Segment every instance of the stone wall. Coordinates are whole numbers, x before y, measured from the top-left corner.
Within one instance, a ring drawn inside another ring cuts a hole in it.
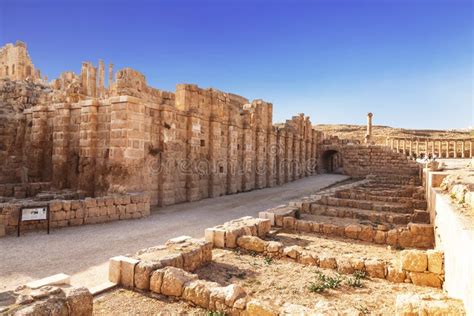
[[[42,100],[34,103],[8,118],[21,132],[4,131],[7,138],[15,135],[16,142],[6,142],[6,160],[13,159],[18,162],[14,172],[17,176],[4,182],[19,182],[22,172],[26,172],[28,181],[51,181],[54,188],[80,190],[91,196],[100,196],[118,192],[143,191],[149,193],[153,205],[167,205],[279,185],[315,173],[315,163],[318,138],[319,134],[312,129],[310,119],[301,114],[276,127],[272,123],[272,104],[261,100],[249,101],[242,97],[212,89],[201,89],[195,85],[183,84],[177,85],[176,94],[148,87],[142,74],[130,69],[125,69],[118,72],[111,94],[130,94],[126,96],[116,95],[104,98],[93,98],[84,94],[77,98],[63,98],[63,89],[64,84],[54,83],[53,92]],[[8,82],[16,87],[22,82]],[[21,155],[12,153],[11,150],[21,151]],[[66,102],[55,103],[55,99]]]
[[[346,140],[341,140],[336,137],[332,137],[321,141],[318,148],[319,157],[318,162],[319,171],[323,171],[327,167],[331,159],[337,158],[333,164],[343,173],[355,177],[364,177],[368,175],[388,176],[392,177],[394,176],[409,179],[420,179],[420,166],[414,161],[409,159],[403,154],[392,151],[390,148],[377,145],[352,143]]]
[[[474,295],[474,261],[474,252],[469,249],[474,242],[474,231],[472,218],[456,209],[459,205],[455,198],[451,198],[448,194],[439,188],[443,180],[449,176],[449,171],[443,172],[434,172],[426,170],[425,182],[428,207],[435,226],[436,248],[444,251],[444,263],[445,277],[444,288],[449,296],[463,300],[467,314],[470,315],[474,313],[474,302],[472,298]]]
[[[29,200],[17,200],[6,203],[0,204],[0,225],[4,225],[6,233],[16,233],[18,225],[19,214],[21,207],[31,207],[48,205],[50,210],[50,228],[73,226],[100,223],[117,220],[137,218],[145,217],[150,215],[150,200],[148,195],[144,194],[123,194],[121,195],[113,195],[101,197],[70,200],[37,201]],[[46,229],[47,221],[25,221],[21,223],[21,231],[42,230]]]

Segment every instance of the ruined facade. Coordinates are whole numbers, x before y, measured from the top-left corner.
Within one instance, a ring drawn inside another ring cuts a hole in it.
[[[307,176],[324,172],[337,172],[359,177],[371,174],[382,175],[402,175],[409,178],[418,178],[419,167],[400,153],[395,153],[388,148],[367,143],[352,142],[324,135],[313,128],[309,117],[299,114],[281,124],[274,124],[272,119],[273,105],[263,100],[249,100],[244,97],[210,88],[204,89],[192,84],[177,84],[175,93],[149,87],[143,74],[128,67],[113,73],[113,64],[109,64],[107,75],[104,62],[100,60],[97,68],[90,62],[83,62],[79,76],[68,70],[49,83],[38,78],[8,76],[0,80],[0,194],[0,223],[10,232],[17,228],[19,208],[31,202],[47,191],[54,225],[62,227],[149,215],[150,205],[164,206],[280,185]],[[115,196],[143,193],[147,195],[139,211]],[[84,198],[102,198],[118,199],[120,207],[113,208],[99,200],[95,204]],[[2,49],[10,51],[17,46],[24,56],[28,56],[25,44],[14,46],[10,44]],[[68,207],[73,201],[78,201],[75,209]],[[55,199],[64,200],[56,204]]]
[[[313,130],[310,119],[302,114],[295,116],[282,125],[274,126],[272,120],[272,104],[261,100],[249,101],[243,97],[213,89],[203,89],[191,84],[178,84],[175,93],[149,87],[141,73],[128,68],[117,71],[114,82],[109,79],[108,88],[104,86],[105,68],[102,60],[96,68],[89,61],[82,64],[81,73],[66,72],[49,84],[9,79],[24,79],[23,77],[4,79],[0,82],[2,109],[0,136],[2,141],[0,168],[0,183],[8,186],[4,191],[10,191],[8,184],[21,184],[18,192],[3,192],[18,197],[28,196],[30,183],[50,183],[53,189],[70,189],[84,192],[86,196],[102,196],[110,193],[147,192],[151,197],[151,204],[166,205],[279,185],[314,173],[319,133]],[[113,65],[109,65],[108,78],[112,77]]]
[[[35,81],[41,80],[41,75],[40,71],[35,69],[27,50],[26,44],[18,40],[15,44],[8,43],[4,47],[0,48],[0,78],[8,78],[14,80],[24,80],[29,79]]]

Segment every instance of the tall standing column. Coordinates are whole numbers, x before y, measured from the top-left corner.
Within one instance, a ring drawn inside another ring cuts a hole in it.
[[[97,89],[97,68],[90,65],[90,67],[88,69],[88,89],[90,96],[95,97],[96,97]]]
[[[406,139],[403,139],[403,143],[402,150],[404,155],[406,155]]]
[[[396,151],[398,154],[399,150],[399,145],[400,139],[397,139],[396,142]]]
[[[425,147],[424,148],[425,152],[424,153],[426,158],[428,155],[428,142],[429,141],[425,140]]]
[[[417,139],[415,142],[415,153],[417,158],[419,158],[419,142]]]
[[[462,152],[461,155],[462,153],[461,157],[464,158],[465,158],[465,142],[463,139],[461,143],[461,148]]]
[[[469,157],[472,158],[473,158],[473,148],[472,141],[469,141]]]
[[[394,150],[394,140],[395,139],[391,138],[391,146],[390,144],[391,150]]]
[[[409,155],[411,158],[412,154],[412,147],[413,143],[412,145],[413,141],[411,139],[409,142]]]
[[[87,95],[89,95],[88,90],[88,73],[89,63],[87,62],[83,62],[81,67],[81,71],[80,75],[81,81],[82,94]]]
[[[446,141],[446,158],[449,158],[450,156],[449,152],[450,142],[448,141]]]
[[[368,143],[372,142],[371,141],[372,131],[372,119],[373,115],[370,111],[367,115],[367,133],[365,138],[365,142]]]
[[[104,93],[104,62],[103,60],[99,60],[99,75],[98,73],[99,78],[98,91],[98,95],[99,97],[103,97]]]
[[[454,148],[453,146],[454,156],[452,157],[457,158],[457,141],[454,141]]]
[[[442,156],[442,145],[441,140],[438,140],[438,154],[437,154],[440,159]]]
[[[435,153],[435,141],[432,141],[431,144],[431,156],[434,157]]]
[[[108,73],[108,87],[109,93],[111,93],[113,84],[113,70],[114,64],[110,63],[109,62]]]

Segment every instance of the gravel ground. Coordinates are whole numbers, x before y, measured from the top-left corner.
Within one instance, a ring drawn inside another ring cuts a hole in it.
[[[101,224],[72,227],[54,230],[48,235],[44,232],[33,232],[19,238],[11,236],[0,239],[0,291],[12,289],[29,281],[62,272],[71,275],[73,285],[95,286],[107,280],[108,259],[113,256],[134,253],[140,249],[160,244],[171,238],[181,235],[188,235],[194,237],[202,237],[204,229],[232,219],[248,215],[256,215],[260,211],[283,204],[298,197],[308,195],[337,182],[347,179],[344,175],[324,174],[305,178],[277,187],[258,190],[236,195],[231,195],[189,203],[180,204],[153,210],[150,217],[134,220],[119,221]]]

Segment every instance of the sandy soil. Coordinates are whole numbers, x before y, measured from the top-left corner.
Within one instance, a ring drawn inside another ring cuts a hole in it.
[[[73,285],[94,286],[107,281],[108,258],[119,255],[132,254],[141,249],[161,244],[171,238],[183,235],[201,238],[205,229],[242,216],[258,216],[259,211],[278,206],[300,197],[310,195],[348,177],[340,175],[325,174],[304,178],[278,187],[256,190],[240,194],[224,196],[212,199],[207,199],[196,202],[180,204],[153,210],[151,216],[143,219],[119,221],[102,224],[71,227],[51,231],[50,235],[40,232],[29,233],[19,238],[12,236],[0,238],[0,291],[12,289],[21,284],[62,272],[71,275]]]
[[[207,312],[203,309],[190,306],[185,302],[172,299],[164,296],[147,293],[143,294],[123,289],[118,289],[106,293],[94,299],[94,308],[93,315],[98,316],[107,316],[112,315],[116,316],[141,315],[174,316],[207,315]]]
[[[400,293],[441,293],[441,291],[433,288],[415,286],[411,284],[396,284],[380,279],[363,279],[363,288],[353,288],[346,284],[346,280],[352,276],[342,275],[345,280],[339,288],[328,290],[322,293],[314,293],[309,290],[310,283],[317,280],[316,272],[319,271],[332,276],[336,274],[333,270],[320,269],[313,266],[305,266],[290,261],[274,260],[269,263],[261,256],[254,256],[235,251],[215,249],[214,253],[214,262],[196,271],[200,277],[217,282],[223,285],[236,283],[240,285],[253,297],[274,302],[278,306],[286,302],[303,305],[311,308],[332,307],[341,312],[354,308],[363,313],[381,315],[393,315],[396,297]]]
[[[395,261],[398,255],[399,251],[395,250],[383,245],[378,245],[355,240],[350,240],[332,236],[330,238],[311,234],[299,234],[280,232],[272,238],[266,238],[280,242],[285,246],[299,245],[300,246],[307,250],[313,251],[331,257],[342,257],[347,256],[366,259],[377,258],[389,261]]]

